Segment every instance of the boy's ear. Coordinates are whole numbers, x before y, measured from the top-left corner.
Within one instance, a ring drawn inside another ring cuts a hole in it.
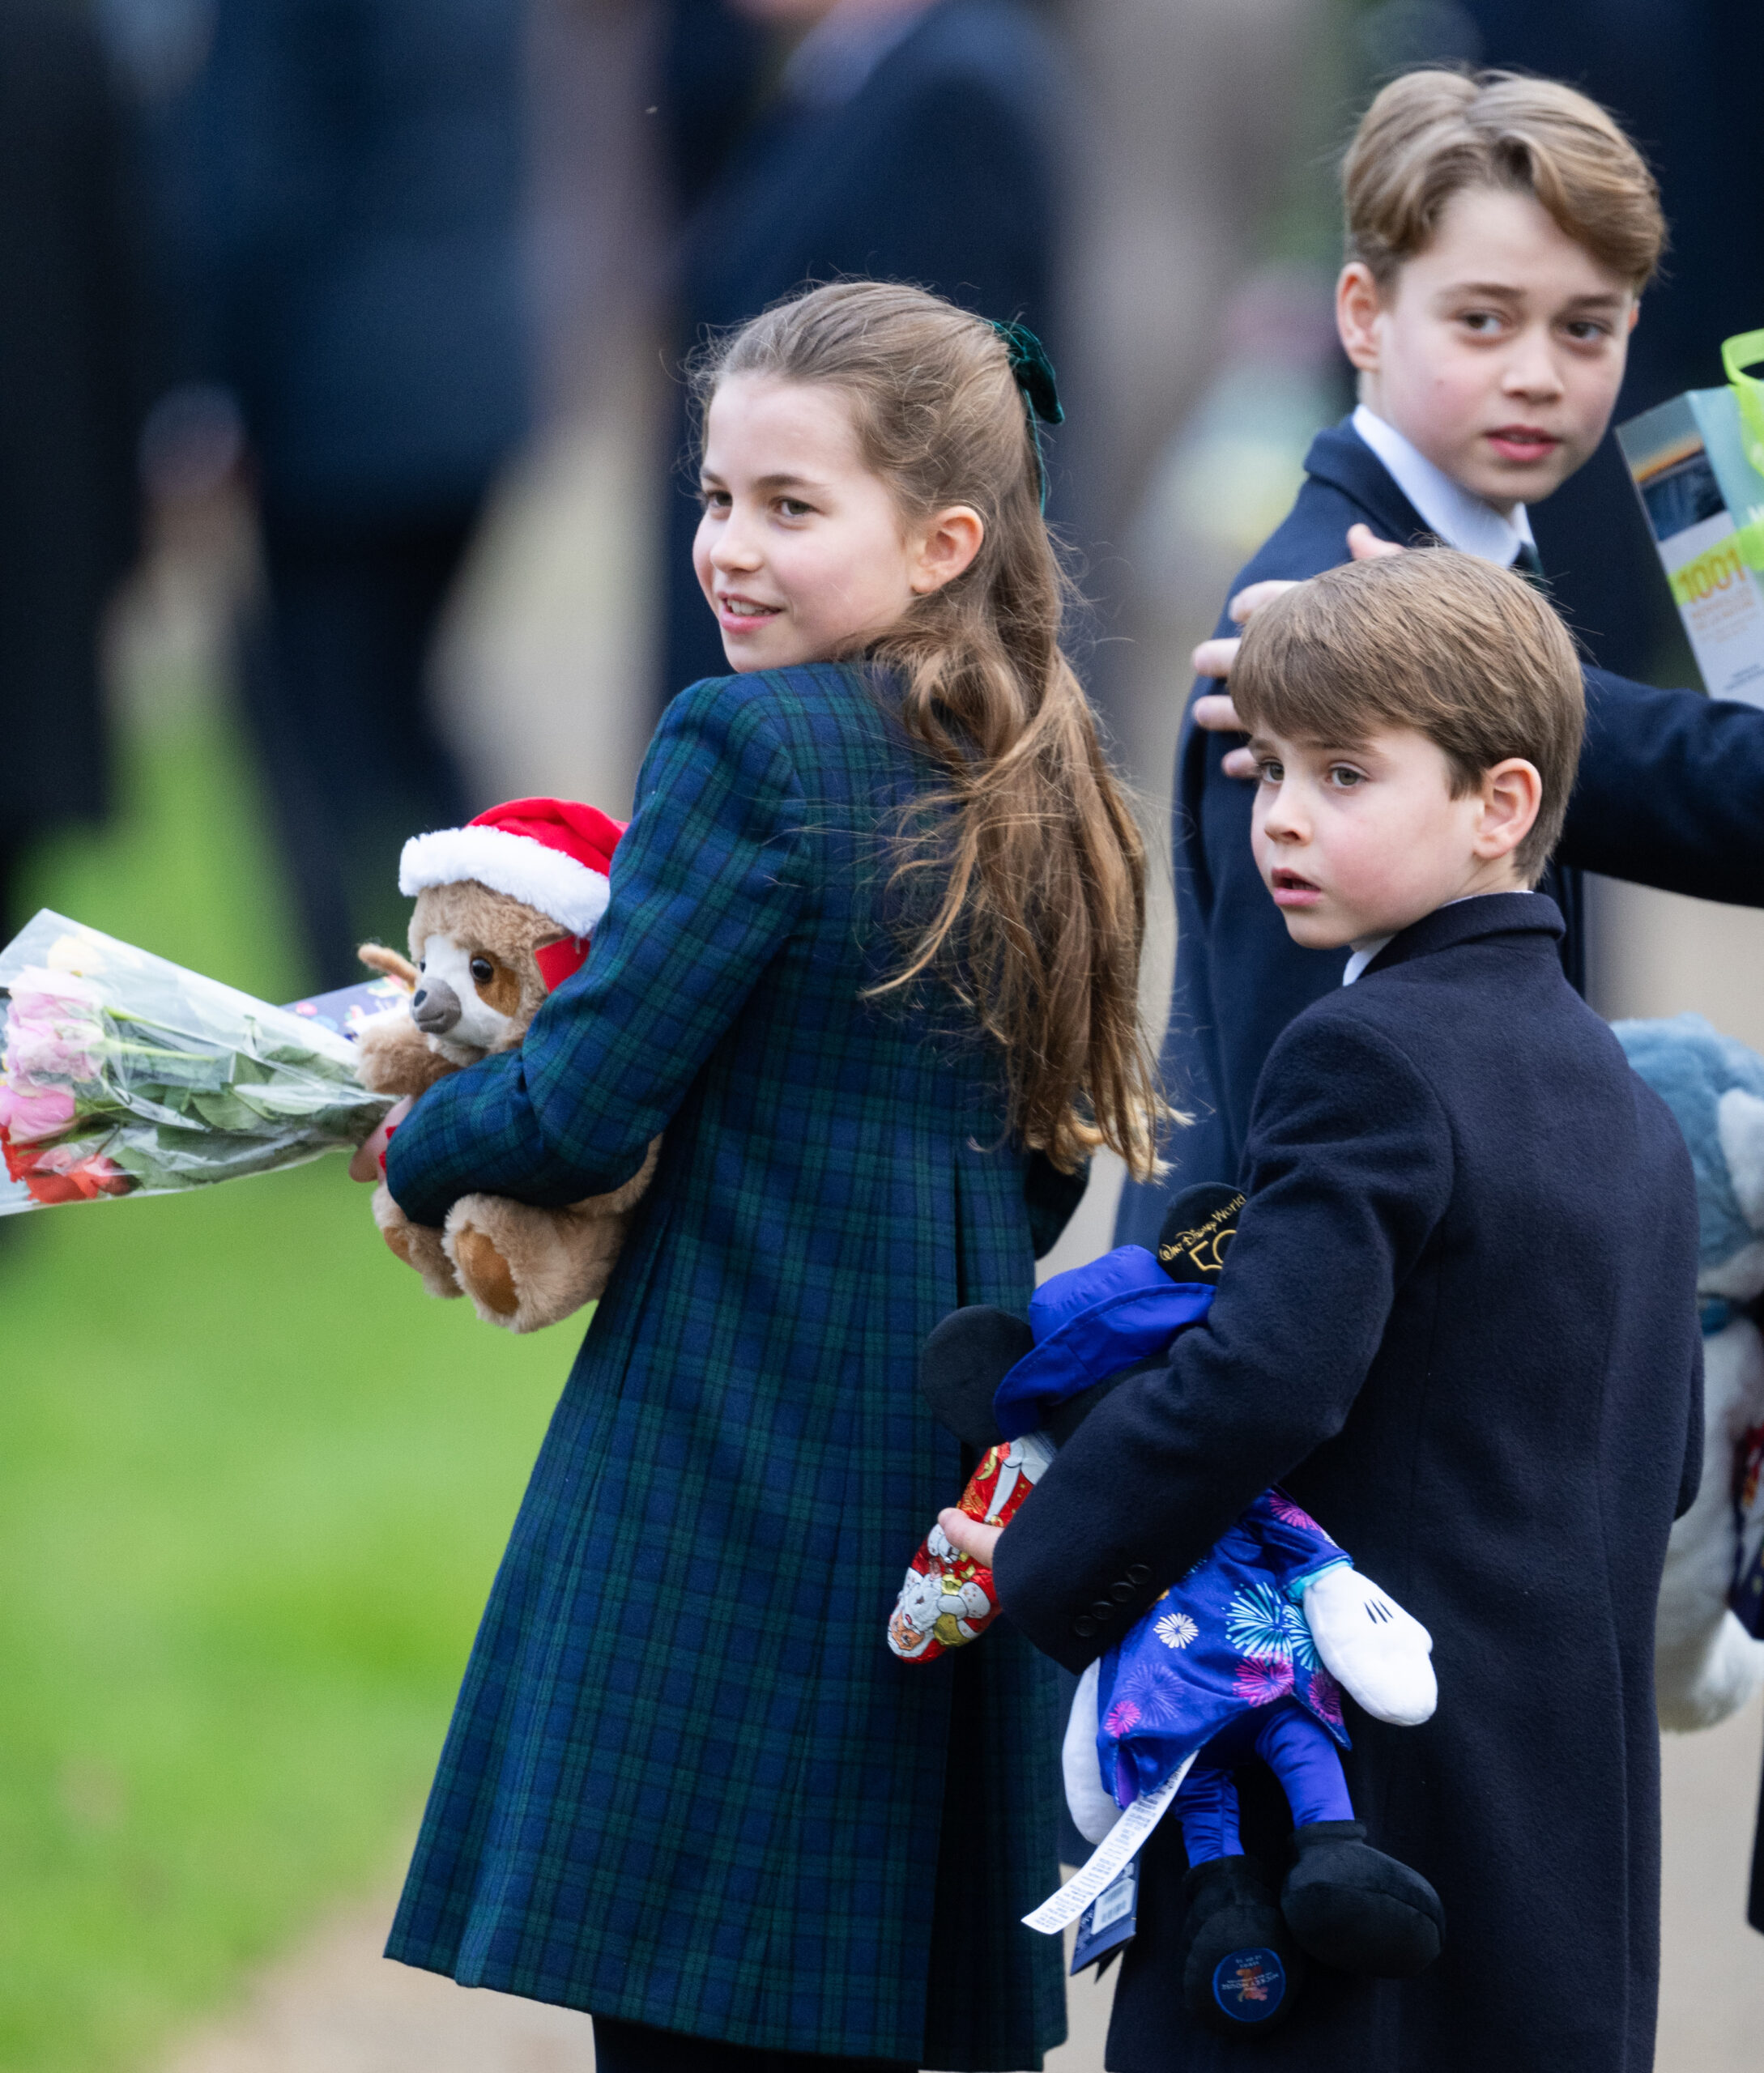
[[[1384,309],[1384,297],[1369,266],[1357,259],[1344,265],[1336,284],[1336,311],[1338,334],[1344,352],[1352,364],[1361,372],[1375,371],[1379,364],[1379,349],[1375,321]]]
[[[1542,803],[1542,779],[1535,765],[1528,760],[1514,756],[1494,765],[1484,773],[1481,787],[1483,811],[1472,846],[1476,855],[1490,862],[1513,853],[1536,821]]]

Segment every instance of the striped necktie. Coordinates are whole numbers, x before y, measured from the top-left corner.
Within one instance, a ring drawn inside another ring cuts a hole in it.
[[[1510,566],[1536,587],[1545,587],[1546,581],[1541,561],[1535,545],[1528,541],[1522,541]]]

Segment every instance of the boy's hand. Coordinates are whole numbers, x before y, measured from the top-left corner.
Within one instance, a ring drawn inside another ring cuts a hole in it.
[[[1227,636],[1211,639],[1199,645],[1193,653],[1192,662],[1195,675],[1228,679],[1240,644],[1238,639]],[[1229,692],[1198,697],[1192,708],[1195,724],[1207,731],[1245,732]],[[1228,615],[1238,625],[1245,624],[1255,610],[1294,585],[1290,580],[1270,579],[1249,586],[1232,598]],[[1406,551],[1398,544],[1379,540],[1363,522],[1349,528],[1346,538],[1351,559],[1356,561],[1383,557]],[[1256,768],[1246,747],[1238,747],[1228,751],[1221,767],[1227,776],[1242,779],[1254,778]]]
[[[953,1546],[991,1569],[996,1544],[1005,1527],[986,1526],[953,1506],[940,1512],[938,1523],[945,1536]]]

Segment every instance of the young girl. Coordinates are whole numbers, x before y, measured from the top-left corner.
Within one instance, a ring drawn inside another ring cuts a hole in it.
[[[696,684],[673,701],[648,755],[591,959],[539,1011],[524,1043],[426,1093],[390,1147],[387,1182],[408,1216],[432,1225],[472,1189],[560,1205],[619,1185],[662,1134],[661,1161],[553,1420],[479,1635],[388,1952],[462,1981],[592,2011],[600,2071],[863,2063],[1025,2068],[1064,2033],[1059,1948],[1018,1925],[1055,1882],[1057,1720],[1051,1674],[1012,1636],[932,1672],[897,1662],[882,1641],[902,1560],[962,1472],[914,1386],[919,1343],[956,1306],[1026,1302],[1033,1262],[1076,1203],[1081,1161],[1099,1142],[1148,1168],[1155,1085],[1136,1017],[1143,872],[1140,845],[1058,640],[1061,578],[1039,508],[1040,462],[1016,361],[1046,411],[1055,408],[1038,348],[918,290],[859,283],[821,288],[753,321],[702,368],[704,510],[695,562],[735,675]]]

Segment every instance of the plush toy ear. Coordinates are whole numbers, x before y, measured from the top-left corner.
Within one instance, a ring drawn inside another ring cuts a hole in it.
[[[969,1306],[951,1313],[937,1326],[924,1343],[920,1358],[920,1390],[939,1422],[978,1453],[1003,1442],[993,1411],[993,1396],[1007,1372],[1033,1348],[1033,1334],[1026,1319],[991,1306]]]
[[[376,943],[369,943],[359,947],[358,956],[362,964],[386,976],[397,979],[414,990],[420,976],[415,966],[394,950]]]
[[[1736,1200],[1744,1215],[1754,1231],[1764,1232],[1764,1100],[1743,1090],[1733,1088],[1721,1096],[1717,1105],[1718,1134]]]

